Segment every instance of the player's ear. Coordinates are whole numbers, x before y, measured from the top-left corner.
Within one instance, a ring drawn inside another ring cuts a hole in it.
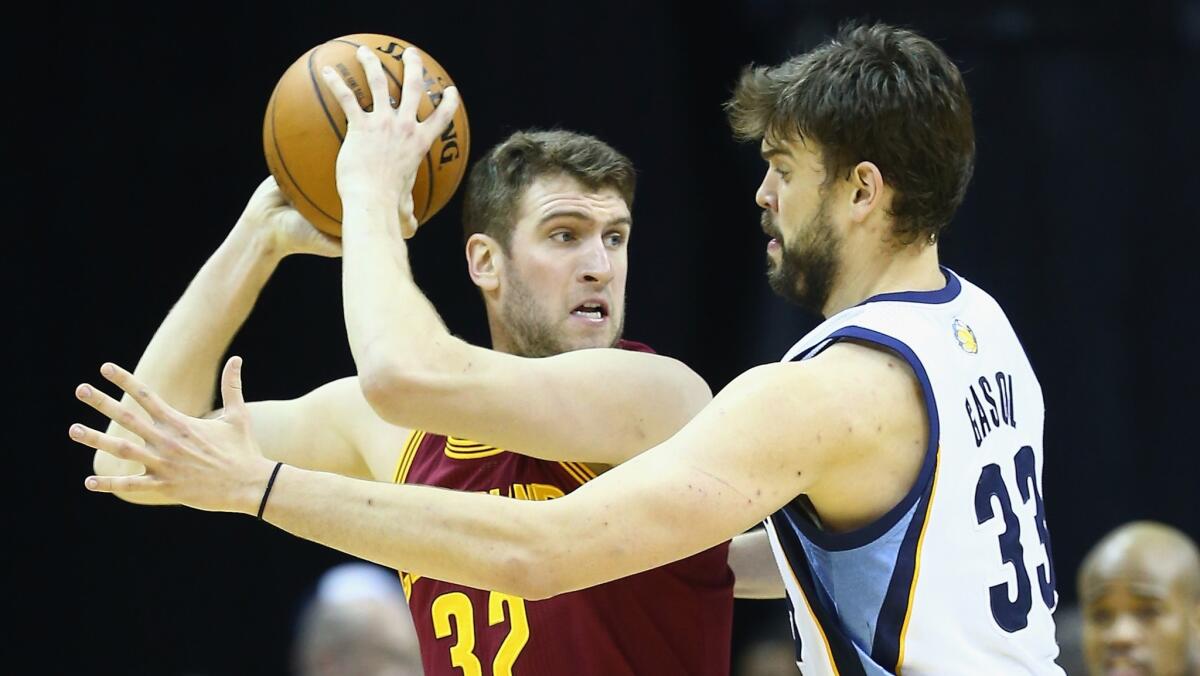
[[[500,278],[505,260],[500,243],[490,236],[480,233],[475,233],[470,236],[467,242],[465,251],[468,265],[468,270],[473,283],[484,292],[495,291],[500,286]]]
[[[863,161],[852,167],[849,178],[850,186],[850,214],[855,222],[864,222],[871,213],[883,206],[885,184],[881,171],[873,162]]]

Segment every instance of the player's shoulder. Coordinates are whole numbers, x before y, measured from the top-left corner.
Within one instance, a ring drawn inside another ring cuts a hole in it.
[[[769,410],[821,411],[821,415],[849,422],[868,413],[872,415],[885,414],[908,415],[912,404],[920,405],[920,384],[909,362],[885,345],[849,338],[836,341],[814,356],[807,359],[766,364],[747,371],[738,380],[747,393],[764,404],[774,401]]]

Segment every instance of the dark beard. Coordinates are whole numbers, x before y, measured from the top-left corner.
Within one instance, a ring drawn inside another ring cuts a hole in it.
[[[783,298],[817,314],[822,314],[829,297],[839,268],[837,256],[840,242],[827,216],[825,204],[821,208],[805,230],[797,236],[797,241],[787,244],[781,236],[776,238],[780,244],[780,261],[777,265],[768,254],[768,282],[772,289]],[[763,212],[763,228],[773,233],[778,232],[771,221],[769,212]]]
[[[518,277],[514,276],[509,282],[510,295],[501,311],[502,320],[513,343],[514,355],[534,358],[551,356],[582,348],[569,345],[552,329],[552,322],[542,315],[542,309],[538,304],[533,293]],[[623,331],[623,316],[621,323],[609,347],[615,346]]]

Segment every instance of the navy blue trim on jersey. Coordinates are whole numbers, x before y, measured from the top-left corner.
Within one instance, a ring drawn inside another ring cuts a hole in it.
[[[962,286],[958,276],[946,266],[938,266],[946,279],[946,285],[941,289],[929,291],[909,291],[886,293],[875,295],[857,304],[856,307],[869,303],[883,301],[893,301],[932,304],[942,304],[952,301],[960,294]]]
[[[813,578],[811,565],[799,539],[788,537],[778,537],[778,542],[784,553],[788,566],[807,601],[810,609],[828,644],[831,657],[839,673],[845,676],[866,676],[858,649],[846,635],[835,611],[836,607],[821,584]],[[772,515],[772,519],[781,519],[787,527],[795,528],[806,519],[793,517],[789,508],[785,507]],[[793,608],[793,615],[803,609]],[[820,650],[823,646],[813,648]]]
[[[934,484],[931,480],[921,495],[921,500],[908,526],[898,551],[885,595],[877,617],[872,645],[871,659],[879,665],[895,673],[899,672],[900,647],[905,621],[908,615],[912,588],[916,581],[915,576],[920,539],[929,513]]]
[[[907,495],[895,506],[884,515],[869,525],[844,533],[831,533],[823,531],[807,519],[795,519],[798,529],[813,543],[828,551],[842,551],[857,548],[870,543],[889,531],[912,507],[930,487],[939,443],[940,428],[938,414],[931,384],[921,361],[906,344],[891,336],[858,326],[846,326],[832,333],[820,345],[827,347],[840,339],[849,338],[877,344],[894,352],[905,359],[919,380],[929,421],[929,438],[921,470],[917,479]],[[809,354],[810,350],[798,355],[796,359]]]
[[[833,341],[825,339],[794,355],[790,361],[802,361],[811,355],[815,356],[814,353],[818,353],[833,344]]]

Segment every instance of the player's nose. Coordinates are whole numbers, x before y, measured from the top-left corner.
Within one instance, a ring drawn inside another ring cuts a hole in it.
[[[614,272],[614,266],[611,258],[612,254],[604,244],[603,238],[594,238],[581,252],[579,271],[579,280],[585,282],[606,284],[613,279]]]

